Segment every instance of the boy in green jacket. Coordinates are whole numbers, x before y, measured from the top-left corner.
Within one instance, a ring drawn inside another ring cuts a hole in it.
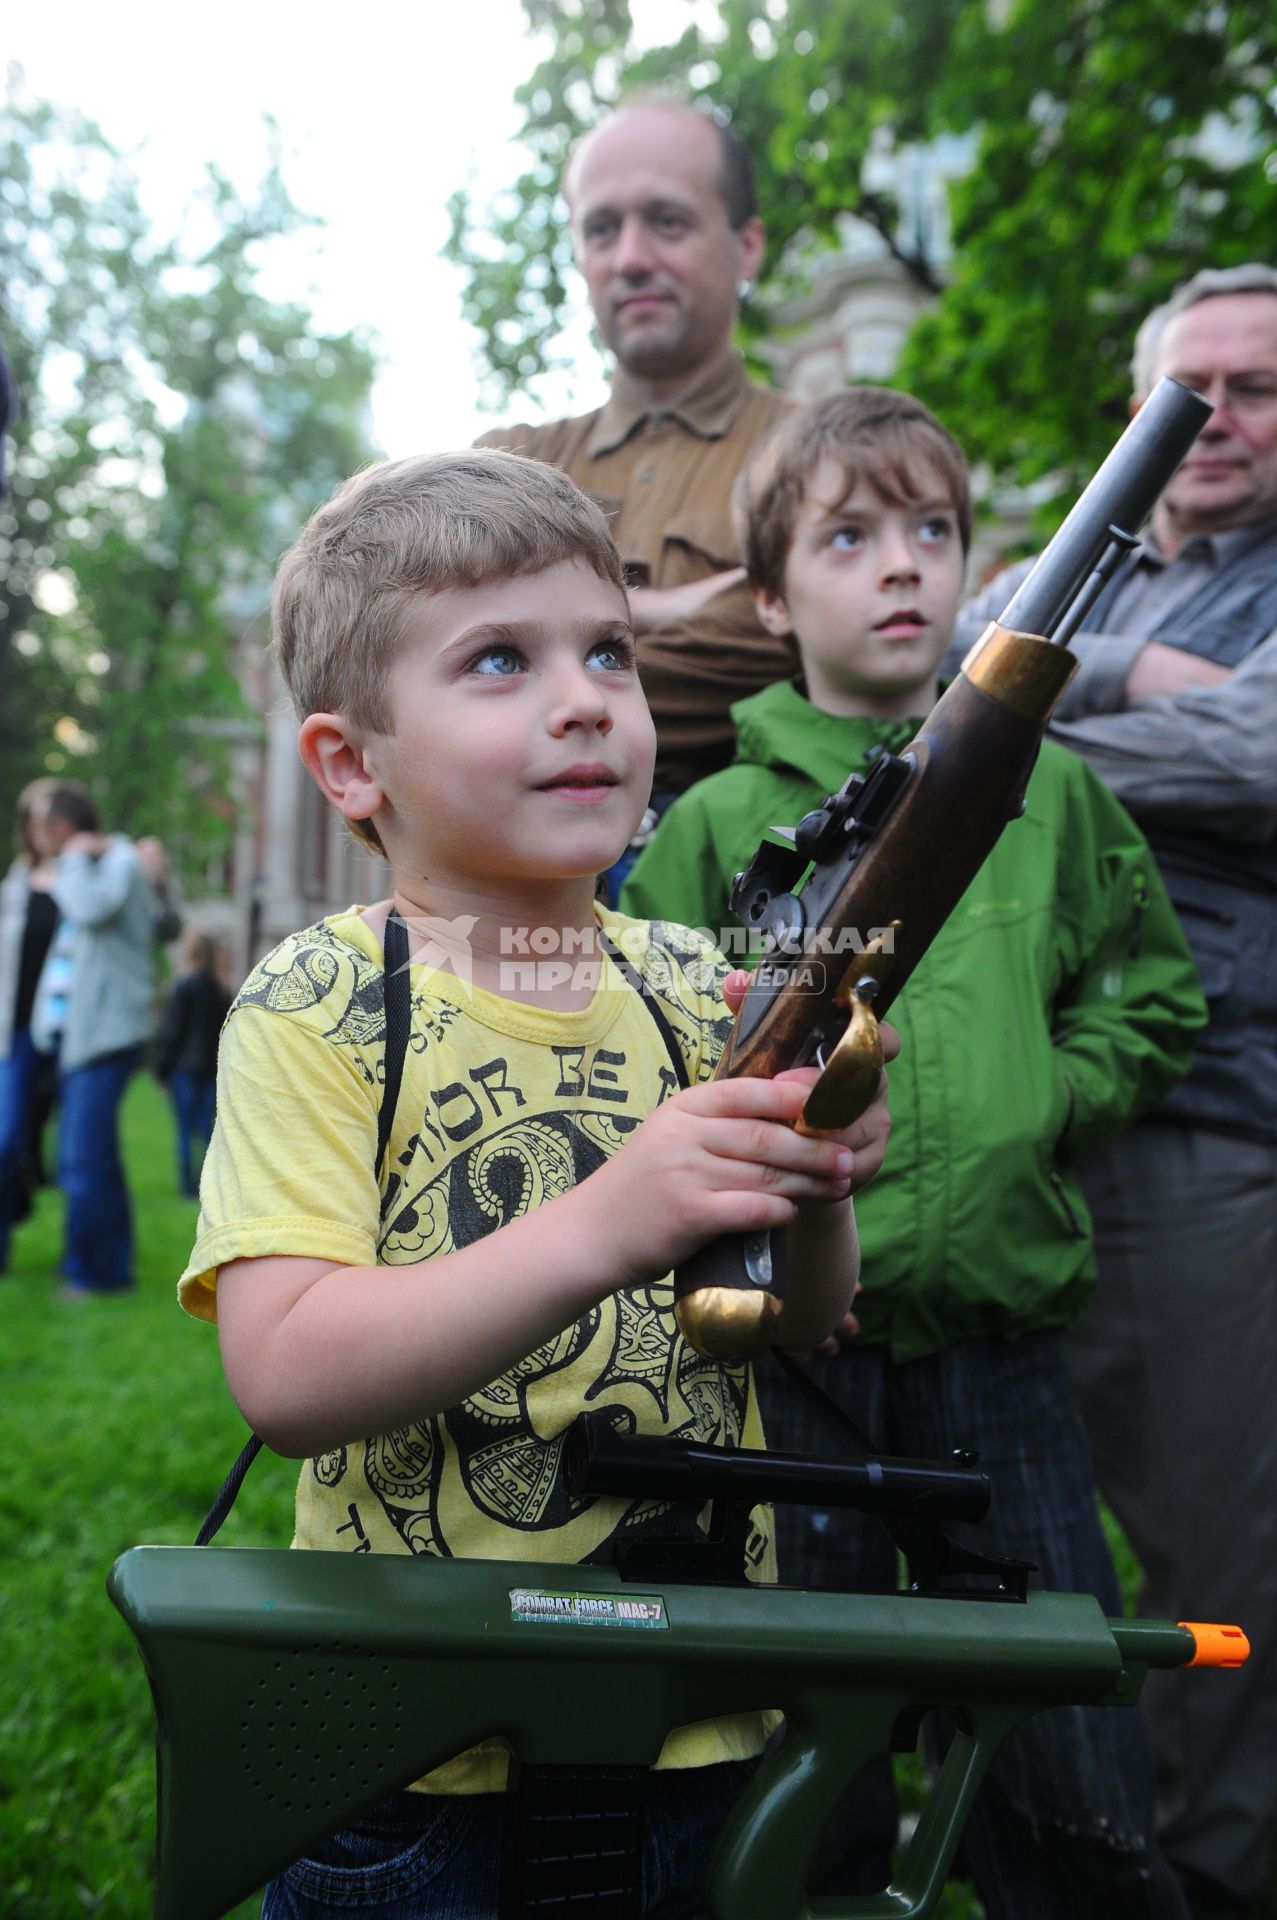
[[[1088,1220],[1070,1156],[1110,1139],[1186,1072],[1206,1012],[1189,953],[1141,832],[1081,760],[1047,742],[1029,784],[1026,815],[1008,828],[891,1010],[905,1043],[890,1072],[893,1132],[884,1171],[857,1207],[864,1261],[858,1336],[835,1356],[813,1360],[812,1375],[893,1455],[940,1458],[959,1445],[976,1448],[993,1484],[992,1512],[973,1537],[986,1549],[1034,1562],[1046,1587],[1093,1591],[1110,1614],[1122,1605],[1093,1500],[1089,1458],[1063,1365],[1061,1338],[1084,1314],[1096,1282]],[[831,397],[784,421],[742,474],[736,501],[748,571],[762,623],[795,641],[800,674],[736,705],[736,763],[681,796],[636,864],[622,898],[625,912],[707,927],[732,951],[731,882],[773,824],[792,825],[882,750],[900,751],[933,704],[963,585],[971,506],[963,452],[923,405],[908,395],[861,387]],[[1180,1915],[1182,1895],[1155,1849],[1143,1732],[1136,1716],[1066,1708],[1033,1718],[1001,1752],[968,1827],[967,1862],[991,1920],[1075,1920],[1076,1914]],[[782,1578],[806,1585],[895,1586],[895,1548],[876,1521],[808,1508],[779,1512]],[[883,1885],[896,1822],[886,1768],[856,1790],[828,1891]],[[825,1439],[803,1406],[760,1373],[767,1433],[774,1445],[821,1451]]]

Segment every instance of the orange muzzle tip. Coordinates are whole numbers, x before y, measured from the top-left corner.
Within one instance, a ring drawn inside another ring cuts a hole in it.
[[[1249,1658],[1251,1648],[1247,1636],[1239,1626],[1182,1621],[1177,1624],[1192,1634],[1195,1644],[1194,1656],[1187,1664],[1191,1666],[1223,1668],[1238,1668]]]

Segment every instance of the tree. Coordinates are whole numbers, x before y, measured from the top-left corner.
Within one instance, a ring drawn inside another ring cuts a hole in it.
[[[272,563],[308,511],[369,453],[363,421],[374,365],[364,341],[320,335],[303,309],[265,298],[255,281],[265,247],[299,223],[275,166],[248,204],[211,168],[196,218],[202,242],[153,235],[131,174],[95,126],[28,98],[14,73],[0,119],[0,331],[19,392],[6,499],[0,502],[0,808],[35,774],[60,770],[89,782],[110,825],[134,832],[160,832],[190,868],[203,868],[227,846],[235,823],[229,766],[235,737],[252,724],[237,672],[240,633],[267,601]]]
[[[770,248],[762,298],[746,308],[746,339],[766,328],[768,300],[808,278],[816,250],[838,245],[848,214],[870,221],[909,274],[938,298],[913,331],[898,377],[935,407],[978,460],[1019,481],[1059,474],[1066,497],[1106,450],[1125,414],[1130,345],[1142,315],[1197,267],[1271,255],[1277,212],[1277,13],[1259,0],[908,0],[723,0],[711,26],[698,13],[675,44],[638,51],[626,0],[524,0],[531,25],[552,36],[552,50],[518,95],[526,115],[521,137],[535,158],[489,218],[458,195],[450,253],[469,270],[467,316],[478,326],[494,392],[503,402],[552,356],[568,249],[554,190],[570,142],[631,87],[670,84],[724,112],[754,154]],[[952,260],[940,258],[930,236],[903,231],[889,162],[945,132],[970,138],[971,168],[951,189]]]

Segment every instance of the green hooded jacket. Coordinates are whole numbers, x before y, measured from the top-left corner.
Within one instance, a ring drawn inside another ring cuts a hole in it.
[[[1188,1069],[1207,1012],[1188,948],[1141,831],[1079,757],[1046,742],[1029,785],[1026,814],[1007,829],[901,993],[888,1016],[902,1034],[902,1053],[889,1069],[892,1130],[884,1169],[855,1202],[862,1251],[861,1340],[887,1345],[896,1360],[917,1359],[966,1339],[1072,1326],[1092,1298],[1095,1275],[1088,1215],[1070,1163],[1073,1152],[1101,1145],[1158,1102]],[[727,903],[732,881],[772,825],[791,825],[868,762],[878,745],[899,752],[920,724],[833,716],[815,709],[794,683],[780,683],[732,708],[739,740],[734,765],[690,788],[668,811],[623,889],[622,911],[728,933],[737,926]]]

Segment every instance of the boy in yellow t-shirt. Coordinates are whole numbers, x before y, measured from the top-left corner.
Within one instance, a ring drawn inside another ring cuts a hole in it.
[[[744,1446],[762,1441],[749,1370],[703,1359],[675,1332],[670,1269],[718,1233],[789,1225],[788,1344],[816,1345],[847,1315],[858,1262],[849,1194],[878,1168],[887,1132],[883,1097],[845,1137],[815,1139],[793,1131],[812,1071],[766,1080],[711,1081],[728,1026],[722,958],[697,934],[630,920],[596,906],[595,878],[628,842],[648,800],[655,736],[638,680],[620,566],[601,513],[557,470],[507,454],[477,451],[383,464],[356,476],[314,517],[280,566],[273,609],[278,656],[301,720],[299,750],[320,791],[391,864],[391,899],[337,915],[286,941],[259,966],[236,999],[220,1046],[217,1127],[204,1169],[200,1230],[179,1294],[188,1311],[218,1321],[227,1383],[246,1417],[275,1450],[302,1459],[295,1542],[309,1548],[597,1563],[651,1519],[642,1501],[571,1499],[558,1468],[564,1432],[585,1406],[611,1410],[622,1429]],[[495,1916],[507,1753],[493,1740],[390,1799],[270,1885],[266,1920],[375,1907],[379,1915]],[[673,1731],[654,1772],[645,1850],[653,1915],[700,1914],[697,1883],[714,1830],[765,1734],[761,1715]],[[386,1044],[383,942],[392,913],[409,927],[411,1020],[389,1146],[376,1172]],[[748,1556],[765,1573],[771,1548],[761,1521]]]

